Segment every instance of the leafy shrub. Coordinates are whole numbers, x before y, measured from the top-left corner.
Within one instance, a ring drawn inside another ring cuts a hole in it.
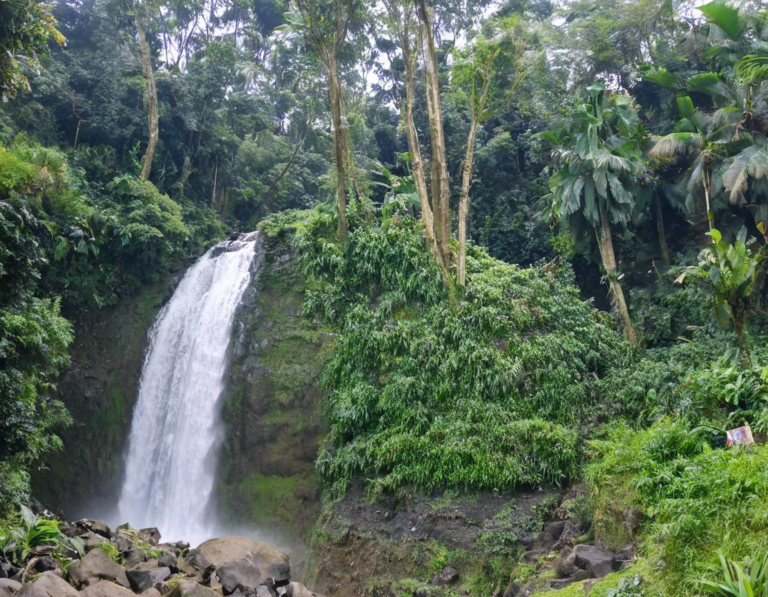
[[[712,450],[705,437],[680,420],[664,420],[648,429],[636,431],[624,425],[612,426],[605,439],[589,442],[595,458],[586,468],[585,475],[592,489],[596,535],[612,548],[640,539],[642,543],[641,551],[650,561],[655,580],[664,595],[677,597],[698,594],[695,579],[709,576],[714,567],[713,554],[719,548],[727,558],[737,560],[763,550],[768,524],[768,448],[761,446]]]
[[[79,537],[69,538],[60,531],[59,521],[38,517],[25,506],[21,506],[18,514],[12,517],[5,524],[5,528],[0,528],[0,552],[13,561],[22,564],[34,549],[41,546],[52,546],[62,551],[61,556],[66,556],[66,554],[83,556],[84,552],[84,545]]]
[[[703,588],[710,593],[724,597],[768,597],[768,555],[755,558],[751,566],[743,566],[736,562],[730,562],[726,560],[722,553],[718,554],[722,566],[723,578],[719,583],[707,580],[699,581]]]
[[[440,272],[425,249],[420,225],[410,217],[393,216],[385,229],[363,223],[351,232],[348,244],[339,246],[328,234],[330,218],[320,209],[290,218],[273,218],[261,228],[274,237],[293,233],[301,262],[311,282],[303,310],[334,325],[338,333],[333,355],[323,377],[330,394],[325,406],[332,427],[327,446],[318,459],[318,470],[325,487],[338,495],[357,477],[369,478],[369,488],[390,492],[409,485],[426,489],[453,487],[466,490],[510,490],[520,486],[557,485],[576,475],[580,458],[578,425],[592,423],[609,413],[607,396],[600,395],[598,380],[630,357],[627,345],[580,300],[568,268],[523,269],[494,260],[477,248],[468,257],[469,286],[465,295],[454,300],[444,288]]]

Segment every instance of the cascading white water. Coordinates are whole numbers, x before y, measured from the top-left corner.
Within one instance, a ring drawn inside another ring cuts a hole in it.
[[[251,233],[233,241],[225,241],[212,248],[187,271],[170,300],[157,316],[151,330],[130,434],[125,478],[118,507],[121,522],[128,522],[135,528],[158,527],[166,540],[185,540],[195,545],[213,536],[216,526],[207,508],[214,488],[216,453],[220,440],[219,400],[222,394],[234,314],[258,264],[258,233]]]

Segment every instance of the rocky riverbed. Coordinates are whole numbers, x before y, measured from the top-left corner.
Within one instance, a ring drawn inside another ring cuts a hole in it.
[[[162,542],[160,532],[155,528],[136,530],[127,525],[112,529],[102,521],[84,519],[59,526],[66,539],[44,542],[32,548],[24,558],[23,564],[0,559],[0,597],[130,597],[137,594],[147,597],[216,597],[220,595],[238,597],[311,597],[317,595],[298,582],[292,581],[289,556],[259,541],[239,536],[228,536],[209,540],[194,548],[183,542],[170,543]]]

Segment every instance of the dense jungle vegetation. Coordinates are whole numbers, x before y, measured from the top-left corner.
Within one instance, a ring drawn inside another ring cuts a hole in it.
[[[711,588],[700,580],[724,582],[720,556],[763,577],[719,589],[719,595],[768,595],[767,569],[750,568],[768,555],[768,322],[765,317],[768,211],[768,5],[757,0],[699,2],[671,0],[305,0],[198,0],[187,4],[155,0],[0,0],[0,517],[12,525],[19,507],[30,499],[29,473],[53,450],[66,449],[55,434],[70,418],[54,392],[57,376],[67,368],[74,321],[95,310],[110,309],[163,276],[177,273],[231,231],[261,229],[266,238],[295,250],[310,287],[303,308],[306,317],[327,323],[337,334],[324,379],[331,432],[317,460],[318,476],[329,501],[362,481],[372,497],[411,490],[505,491],[586,482],[591,536],[616,549],[636,542],[643,595],[699,595]],[[726,429],[751,425],[755,445],[725,447]]]

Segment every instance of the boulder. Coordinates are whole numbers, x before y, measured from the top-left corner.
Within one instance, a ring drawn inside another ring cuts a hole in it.
[[[76,594],[82,597],[134,597],[134,594],[129,590],[107,580],[102,580],[85,588],[84,590]]]
[[[32,567],[36,573],[40,573],[57,570],[60,566],[57,560],[50,556],[40,556],[33,559]]]
[[[612,552],[605,550],[593,545],[586,545],[582,544],[575,547],[569,559],[573,559],[573,562],[581,569],[591,572],[595,578],[600,578],[614,571],[616,566],[615,556]]]
[[[22,584],[19,582],[11,579],[1,578],[0,581],[0,589],[6,589],[12,593],[16,593],[22,588]]]
[[[178,564],[178,559],[174,554],[166,552],[158,558],[158,567],[168,567],[171,571],[175,573],[179,571]]]
[[[158,589],[153,587],[139,594],[143,597],[162,597],[162,594]]]
[[[123,567],[115,562],[103,551],[99,549],[95,549],[86,554],[80,562],[75,562],[71,567],[69,571],[70,578],[79,584],[99,580],[108,580],[116,582],[122,586],[127,588],[130,586]]]
[[[454,567],[448,566],[443,569],[441,573],[435,574],[429,583],[434,586],[444,586],[452,584],[458,581],[459,577],[458,571]]]
[[[214,564],[198,549],[196,549],[189,552],[184,560],[184,564],[199,572],[203,577],[208,577],[215,568]]]
[[[146,551],[140,547],[134,546],[127,555],[124,560],[124,567],[128,569],[132,568],[146,561],[147,555]]]
[[[242,588],[255,589],[258,585],[262,583],[262,576],[260,571],[251,558],[240,558],[217,567],[215,574],[221,584],[224,594],[229,595]]]
[[[181,579],[179,581],[168,595],[168,597],[221,597],[216,592],[209,588],[187,579]]]
[[[71,524],[77,534],[82,534],[90,531],[108,539],[111,537],[111,531],[108,525],[104,521],[88,519],[82,519]]]
[[[118,532],[112,537],[111,542],[115,547],[121,554],[125,554],[129,552],[133,547],[134,543],[132,539],[127,535],[123,532]]]
[[[160,531],[154,527],[141,529],[138,533],[138,538],[139,540],[150,544],[154,546],[159,545],[161,537]]]
[[[307,587],[301,583],[297,582],[290,582],[290,588],[292,597],[324,597],[320,593],[316,593],[307,589]]]
[[[108,542],[106,538],[90,531],[88,531],[79,536],[83,542],[86,553],[100,546],[103,542]]]
[[[229,536],[207,541],[200,545],[198,549],[212,564],[218,567],[228,562],[245,558],[250,559],[259,569],[263,577],[269,577],[269,567],[280,562],[288,564],[288,556],[265,544],[245,537]]]
[[[277,562],[268,567],[268,575],[273,581],[276,586],[283,586],[290,581],[290,566],[285,562]]]
[[[46,572],[32,584],[28,584],[22,587],[17,594],[18,597],[77,597],[79,593],[64,580],[52,572]]]
[[[131,587],[136,593],[141,593],[151,588],[155,587],[156,584],[161,583],[171,576],[171,570],[167,567],[162,567],[151,569],[136,569],[127,571],[126,574]]]

